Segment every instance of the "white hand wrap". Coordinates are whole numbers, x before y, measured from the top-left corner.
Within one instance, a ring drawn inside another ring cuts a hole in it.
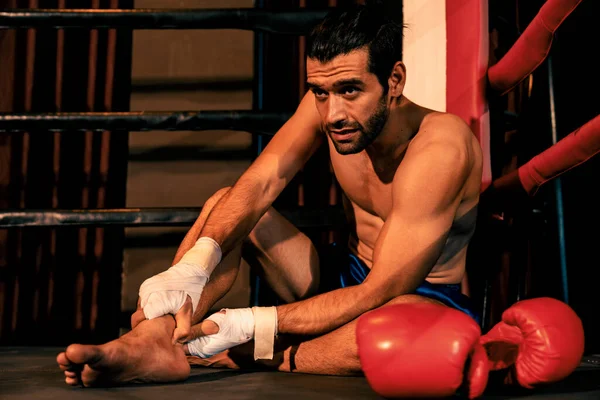
[[[201,237],[196,243],[183,257],[180,262],[163,272],[145,280],[140,287],[139,294],[142,308],[147,319],[151,319],[168,314],[176,314],[183,305],[189,295],[192,301],[194,313],[202,292],[211,274],[221,260],[222,253],[219,244],[212,239],[207,237]]]
[[[190,354],[202,358],[206,358],[228,349],[247,342],[254,338],[255,344],[254,359],[273,359],[274,340],[277,333],[277,313],[275,307],[252,307],[254,308],[231,309],[224,309],[225,313],[219,312],[207,317],[219,326],[219,332],[215,334],[201,337],[187,343]]]
[[[225,313],[219,312],[211,315],[207,319],[216,323],[219,327],[218,333],[198,338],[187,343],[190,354],[203,358],[206,358],[219,353],[234,346],[248,342],[254,337],[254,317],[250,308],[244,308],[240,309],[224,309]]]

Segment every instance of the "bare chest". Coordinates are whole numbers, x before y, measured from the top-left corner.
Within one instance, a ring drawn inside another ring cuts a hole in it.
[[[330,152],[331,156],[331,160],[335,175],[340,186],[343,191],[352,204],[356,212],[362,211],[385,220],[390,212],[392,205],[392,189],[391,178],[389,182],[384,181],[377,175],[368,161],[362,154],[348,155],[340,155],[334,150]]]

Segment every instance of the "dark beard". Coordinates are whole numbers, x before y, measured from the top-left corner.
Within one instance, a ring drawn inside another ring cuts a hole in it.
[[[332,139],[332,142],[337,152],[342,155],[356,154],[362,151],[372,143],[380,134],[387,120],[389,113],[386,103],[386,97],[385,95],[380,98],[380,100],[376,110],[369,118],[364,127],[358,123],[356,127],[343,127],[353,129],[351,128],[359,129],[356,133],[356,138],[351,142],[340,143]]]

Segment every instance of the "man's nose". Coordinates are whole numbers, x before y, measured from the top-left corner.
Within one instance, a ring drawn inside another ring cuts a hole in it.
[[[327,122],[326,120],[328,126],[338,129],[342,128],[346,120],[346,115],[345,108],[343,103],[343,99],[338,99],[337,96],[330,96],[328,103]]]

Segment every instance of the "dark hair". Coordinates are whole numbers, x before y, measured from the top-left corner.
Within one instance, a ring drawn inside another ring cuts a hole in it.
[[[403,25],[397,22],[386,8],[378,5],[355,5],[348,7],[341,7],[333,10],[317,25],[313,29],[308,38],[307,57],[318,60],[323,63],[331,61],[336,57],[363,48],[367,48],[369,57],[368,64],[369,72],[375,74],[386,92],[388,88],[388,79],[394,65],[398,61],[402,60]]]

